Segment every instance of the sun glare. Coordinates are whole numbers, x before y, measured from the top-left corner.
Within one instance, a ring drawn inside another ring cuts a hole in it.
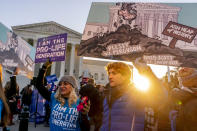
[[[133,81],[138,89],[142,91],[147,91],[149,88],[150,84],[148,78],[146,78],[140,75],[136,69],[137,68],[132,68],[134,69],[133,72],[132,77],[133,75]],[[158,78],[162,78],[165,74],[167,71],[167,66],[157,65],[150,65],[149,63],[149,65],[155,74]],[[118,60],[114,60],[104,59],[89,57],[83,57],[83,59],[93,60],[100,61],[115,62],[119,61]],[[122,61],[123,62],[128,63],[126,64],[132,65],[132,62],[128,62]],[[172,69],[175,67],[170,67],[170,69]]]
[[[142,91],[147,91],[149,88],[149,84],[150,86],[149,80],[145,77],[138,74],[138,72],[134,71],[134,74],[133,81],[136,86],[136,88]]]

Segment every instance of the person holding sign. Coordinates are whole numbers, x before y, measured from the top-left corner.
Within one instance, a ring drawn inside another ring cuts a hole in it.
[[[80,113],[77,109],[77,107],[80,102],[80,100],[77,95],[75,91],[75,88],[77,88],[77,84],[76,79],[72,76],[66,75],[61,78],[58,84],[58,88],[56,92],[57,93],[51,93],[44,85],[44,79],[47,69],[51,66],[52,62],[48,61],[46,62],[45,62],[40,70],[37,78],[36,87],[41,95],[47,100],[49,101],[51,110],[50,119],[50,124],[49,122],[50,127],[50,131],[64,131],[69,130],[78,131],[82,130],[87,131],[89,127],[87,127],[89,124],[87,118],[87,114],[89,111],[90,106],[90,102],[84,106],[84,107]]]
[[[5,95],[3,90],[2,83],[2,66],[0,63],[0,131],[2,127],[4,129],[1,131],[6,131],[7,129],[6,127],[9,122],[10,122],[9,120],[9,116],[10,112],[9,107],[7,103]]]
[[[158,78],[155,76],[150,67],[146,65],[139,62],[139,60],[135,60],[137,61],[133,65],[138,69],[139,73],[146,76],[150,79],[151,85],[151,86],[147,92],[141,92],[136,89],[134,84],[132,83],[131,82],[131,72],[130,67],[126,64],[122,62],[114,62],[110,63],[106,66],[106,70],[108,74],[109,84],[108,90],[106,94],[106,96],[103,102],[103,122],[101,127],[101,131],[109,131],[107,130],[114,131],[140,131],[149,130],[145,123],[145,114],[144,109],[146,106],[151,107],[159,107],[159,105],[165,101],[165,97],[164,93],[162,89],[162,85]]]

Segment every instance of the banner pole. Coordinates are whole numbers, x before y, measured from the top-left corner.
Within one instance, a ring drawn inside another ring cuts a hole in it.
[[[169,66],[167,66],[168,76],[168,84],[171,80],[170,75],[170,70]]]

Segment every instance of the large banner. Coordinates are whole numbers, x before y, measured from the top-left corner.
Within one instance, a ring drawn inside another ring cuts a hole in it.
[[[35,48],[33,47],[25,41],[20,37],[18,36],[13,32],[1,23],[0,24],[0,64],[2,64],[4,69],[13,72],[17,66],[20,70],[19,74],[21,74],[27,76],[28,78],[32,78],[33,76],[34,70],[34,66]]]
[[[67,33],[63,34],[61,34],[38,39],[37,46],[36,50],[35,63],[45,62],[49,57],[51,61],[63,61],[65,60],[66,48],[67,37]]]
[[[196,38],[197,30],[197,13],[193,13],[197,11],[197,3],[128,3],[101,3],[97,2],[92,4],[82,38],[78,55],[92,57],[111,59],[129,61],[133,61],[140,56],[146,63],[151,64],[190,67],[197,68],[197,36]]]

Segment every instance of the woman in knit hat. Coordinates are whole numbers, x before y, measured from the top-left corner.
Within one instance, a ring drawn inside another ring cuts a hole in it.
[[[50,102],[51,113],[50,114],[50,124],[49,122],[50,127],[50,131],[68,131],[66,130],[79,131],[84,130],[88,131],[89,129],[88,125],[89,125],[87,118],[87,113],[89,112],[90,104],[90,103],[84,106],[83,110],[80,112],[76,109],[79,104],[80,100],[77,95],[75,91],[76,87],[77,89],[77,84],[76,79],[72,76],[66,75],[61,78],[58,84],[58,90],[54,93],[50,93],[44,86],[44,79],[47,69],[51,64],[51,62],[47,61],[42,67],[39,72],[39,74],[37,78],[36,87],[41,95],[47,100]]]

